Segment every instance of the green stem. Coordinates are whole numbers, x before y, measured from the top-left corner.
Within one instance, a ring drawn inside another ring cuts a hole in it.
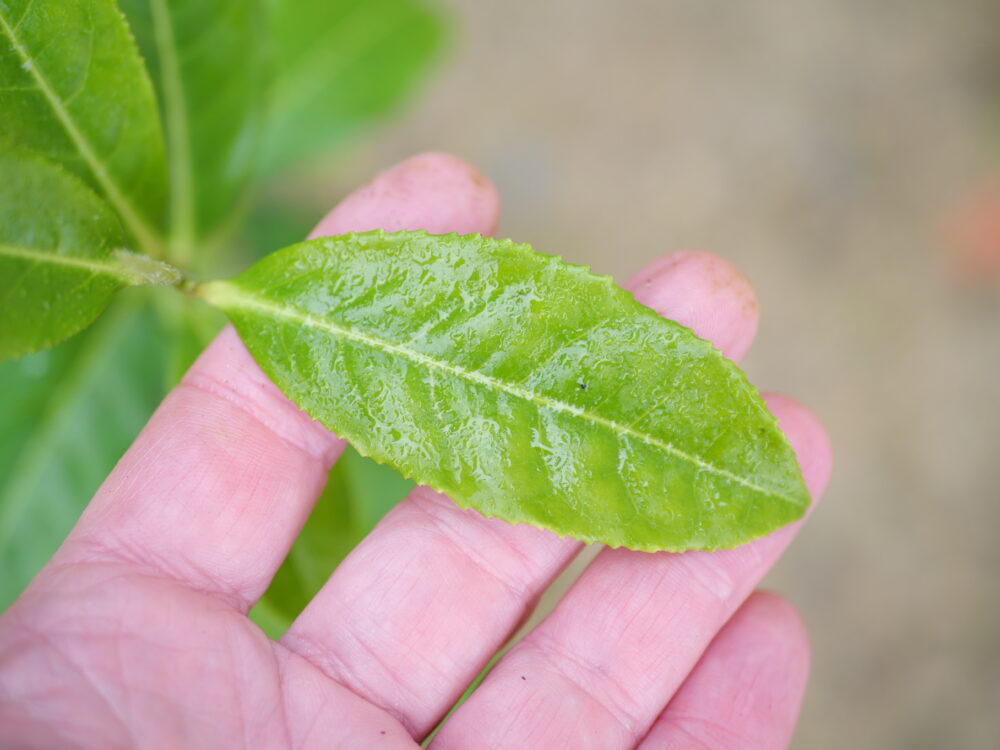
[[[194,180],[192,172],[191,150],[187,119],[187,111],[177,50],[170,13],[165,0],[151,0],[150,4],[155,32],[155,43],[159,54],[170,172],[170,214],[169,257],[180,265],[187,265],[191,258],[194,242]]]

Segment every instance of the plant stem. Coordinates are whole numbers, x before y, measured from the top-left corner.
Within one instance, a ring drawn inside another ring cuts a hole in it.
[[[177,50],[170,13],[164,0],[153,0],[150,5],[155,33],[155,41],[160,59],[161,80],[163,89],[170,176],[170,227],[168,247],[168,257],[179,264],[187,265],[191,258],[194,234],[194,187],[187,110]]]

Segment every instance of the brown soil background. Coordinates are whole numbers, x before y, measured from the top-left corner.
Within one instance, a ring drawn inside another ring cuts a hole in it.
[[[443,148],[472,160],[496,182],[506,206],[499,232],[621,279],[665,251],[690,247],[712,250],[739,265],[758,290],[762,313],[760,333],[745,368],[764,389],[783,391],[811,405],[828,425],[837,458],[832,482],[822,507],[766,582],[796,603],[810,627],[814,648],[813,675],[794,749],[996,748],[1000,722],[1000,282],[960,273],[948,227],[962,198],[1000,176],[1000,6],[987,0],[865,2],[861,0],[733,3],[716,0],[517,0],[461,3],[453,2],[457,38],[449,58],[404,115],[353,152],[296,187],[319,213],[370,174],[418,150]]]

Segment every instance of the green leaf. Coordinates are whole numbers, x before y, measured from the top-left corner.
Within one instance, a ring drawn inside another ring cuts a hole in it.
[[[125,298],[89,330],[49,350],[0,365],[0,392],[11,394],[0,411],[0,571],[0,611],[7,607],[59,546],[92,496],[163,397],[164,337],[151,307],[140,300]]]
[[[2,0],[0,8],[0,135],[41,153],[75,173],[107,199],[142,250],[154,255],[160,253],[157,229],[163,219],[167,181],[162,134],[150,82],[121,13],[113,0]]]
[[[441,14],[419,0],[269,0],[276,72],[264,147],[266,168],[270,171],[281,169],[319,150],[331,148],[365,129],[398,106],[406,93],[422,78],[439,51],[444,37]]]
[[[243,252],[241,256],[232,260],[239,263],[230,275],[234,274],[279,248],[301,241],[316,224],[316,209],[289,197],[270,195],[264,200],[256,201],[244,224],[240,245]]]
[[[375,525],[414,485],[389,467],[375,463],[348,447],[330,472],[326,486],[302,531],[252,615],[269,636],[278,638],[315,595],[339,563],[372,529]]]
[[[120,0],[158,90],[167,137],[171,191],[170,206],[170,232],[171,256],[181,263],[190,257],[196,240],[216,230],[239,207],[255,171],[265,83],[266,34],[262,21],[264,10],[260,0]]]
[[[103,202],[73,176],[39,156],[0,142],[0,331],[0,360],[23,355],[52,345],[89,325],[110,301],[115,292],[126,285],[146,283],[169,283],[177,279],[171,269],[150,259],[120,251],[122,236],[119,221]]]
[[[199,294],[228,313],[255,359],[282,390],[303,409],[375,460],[389,463],[417,481],[448,493],[458,504],[512,522],[525,522],[586,541],[645,550],[713,549],[738,545],[801,517],[809,500],[792,450],[757,393],[737,367],[687,329],[642,306],[609,280],[517,244],[470,235],[433,237],[421,232],[388,234],[375,232],[307,241],[271,255],[231,281],[203,284]]]
[[[409,493],[415,484],[388,465],[378,463],[361,455],[348,446],[332,471],[342,473],[346,476],[347,492],[346,501],[350,506],[352,535],[351,548],[357,545],[392,508]]]

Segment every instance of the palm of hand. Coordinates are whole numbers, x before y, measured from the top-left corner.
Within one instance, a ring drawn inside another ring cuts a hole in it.
[[[3,717],[10,732],[23,720],[34,736],[34,747],[116,747],[215,748],[246,747],[279,748],[330,747],[332,737],[342,747],[411,748],[417,746],[396,719],[337,684],[302,656],[271,640],[231,604],[173,581],[154,578],[128,561],[93,563],[47,573],[39,592],[24,602],[29,613],[9,624],[4,641],[4,671],[32,675],[37,686],[23,697],[29,704],[26,715]],[[45,719],[45,732],[39,732],[30,704],[53,711]],[[61,726],[59,711],[72,705],[72,721]]]
[[[18,602],[0,618],[0,745],[7,747],[415,747],[529,612],[538,595],[580,548],[576,543],[536,529],[486,520],[425,489],[416,490],[347,558],[278,644],[269,639],[245,617],[286,554],[343,445],[284,399],[257,368],[231,330],[225,330],[164,403],[100,491],[65,544]],[[792,609],[775,596],[750,593],[793,536],[797,525],[738,549],[707,556],[603,551],[549,617],[511,650],[435,739],[434,748],[783,747],[793,728],[809,661],[805,637]],[[496,195],[480,175],[452,157],[431,153],[403,163],[344,201],[316,229],[323,234],[374,228],[488,233],[496,223]],[[703,253],[677,253],[653,264],[630,283],[640,301],[694,328],[735,360],[746,352],[756,327],[756,307],[750,287],[727,263]],[[817,495],[829,474],[829,451],[822,429],[803,407],[774,396],[768,402],[796,449],[810,490]]]

